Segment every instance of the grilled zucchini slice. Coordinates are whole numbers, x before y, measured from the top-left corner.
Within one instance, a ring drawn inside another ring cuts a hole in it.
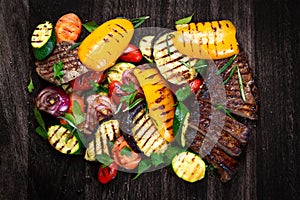
[[[119,121],[110,119],[110,120],[103,121],[96,130],[89,142],[86,151],[85,155],[85,159],[89,161],[96,161],[96,155],[106,154],[110,155],[109,142],[113,141],[114,140],[120,136]]]
[[[193,66],[196,64],[197,60],[184,55],[177,50],[174,45],[172,39],[174,33],[164,33],[155,40],[153,48],[153,53],[154,61],[156,64],[158,69],[165,79],[174,84],[179,85],[184,84],[193,79],[197,76],[197,73]]]
[[[80,149],[80,144],[78,140],[74,134],[71,131],[64,127],[60,125],[52,125],[48,130],[48,139],[50,144],[56,149],[62,153],[67,154],[73,154],[77,153]]]
[[[33,52],[36,59],[38,60],[42,60],[46,58],[54,49],[56,45],[56,38],[52,23],[51,23],[48,21],[46,21],[46,22],[37,26],[34,31],[31,38],[31,44],[33,48]]]
[[[121,63],[118,63],[110,68],[107,73],[107,78],[109,83],[113,81],[117,81],[122,82],[122,75],[125,70],[129,70],[135,68],[135,65],[131,63],[123,62],[119,62]]]
[[[152,47],[152,42],[155,36],[145,36],[140,40],[139,47],[139,48],[142,54],[145,59],[152,63],[153,62]]]
[[[178,154],[172,159],[172,167],[177,176],[182,179],[189,182],[194,182],[202,179],[205,175],[206,166],[203,160],[197,155],[191,152],[186,151]]]

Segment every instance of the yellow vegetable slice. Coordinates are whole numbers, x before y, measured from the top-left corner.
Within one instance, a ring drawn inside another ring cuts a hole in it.
[[[214,59],[212,60],[227,58],[239,53],[239,49],[238,44],[236,37],[236,29],[232,22],[228,20],[222,20],[220,21],[203,22],[178,25],[176,27],[177,31],[174,34],[173,40],[175,48],[179,50],[183,54],[184,54],[193,58],[206,59]]]
[[[205,175],[206,166],[203,160],[197,155],[193,153],[186,151],[187,152],[182,152],[176,155],[172,160],[172,165],[173,169],[177,176],[186,181],[190,182],[194,182],[202,179]]]
[[[134,31],[133,24],[129,20],[121,18],[117,18],[108,21],[102,24],[83,40],[78,49],[78,56],[81,62],[90,69],[97,71],[103,71],[107,69],[112,66],[123,52],[128,45],[133,35]]]

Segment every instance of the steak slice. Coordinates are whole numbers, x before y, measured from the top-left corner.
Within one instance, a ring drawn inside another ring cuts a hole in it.
[[[36,66],[36,70],[39,76],[49,82],[53,84],[60,85],[68,82],[83,74],[89,70],[80,62],[80,61],[77,54],[78,52],[78,48],[73,49],[69,49],[75,44],[71,42],[62,42],[58,44],[57,45],[53,52],[44,60],[35,62]],[[54,71],[53,66],[59,62],[60,61],[62,61],[63,65],[63,70],[64,74],[61,81],[57,78],[54,78]]]

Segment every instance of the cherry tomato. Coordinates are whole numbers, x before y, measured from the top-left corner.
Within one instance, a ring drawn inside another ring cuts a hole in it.
[[[191,90],[195,93],[199,90],[201,85],[202,85],[202,81],[199,79],[195,79],[193,80],[189,83],[189,84],[191,88]]]
[[[141,61],[143,57],[139,49],[135,45],[129,44],[125,50],[124,51],[123,53],[120,57],[119,56],[120,60],[127,62],[135,62],[133,63]]]
[[[109,90],[108,95],[115,104],[118,105],[120,102],[121,97],[127,94],[121,89],[122,85],[122,83],[118,81],[112,81],[109,85]]]
[[[75,79],[71,81],[71,85],[74,91],[75,90],[87,90],[91,89],[90,81],[94,81],[95,83],[99,83],[103,81],[105,77],[105,74],[103,72],[89,71]]]
[[[117,173],[118,166],[117,165],[115,162],[112,162],[111,164],[105,167],[102,166],[104,165],[101,165],[98,171],[98,181],[104,184],[108,183],[109,182],[116,177]]]

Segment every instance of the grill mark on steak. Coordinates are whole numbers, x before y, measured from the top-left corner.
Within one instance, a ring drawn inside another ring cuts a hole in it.
[[[78,52],[78,48],[71,50],[70,51],[70,47],[75,43],[67,42],[62,42],[58,44],[57,45],[53,52],[44,60],[40,61],[36,61],[35,63],[37,67],[36,70],[40,77],[51,83],[58,85],[60,85],[68,82],[83,74],[88,71],[87,69],[80,61],[77,54]],[[61,82],[58,78],[54,78],[54,74],[53,65],[58,63],[61,60],[64,66],[63,69],[64,75]]]

